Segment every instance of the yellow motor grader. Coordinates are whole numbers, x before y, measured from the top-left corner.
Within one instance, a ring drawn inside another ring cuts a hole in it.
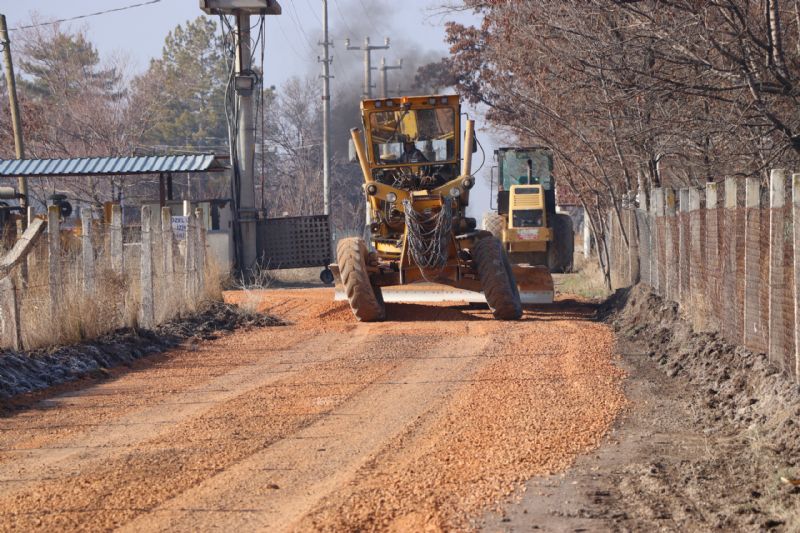
[[[364,133],[357,128],[350,131],[365,183],[363,188],[367,201],[367,217],[370,246],[360,237],[343,238],[337,244],[337,263],[330,268],[343,288],[355,316],[362,321],[379,321],[387,318],[381,288],[427,281],[483,293],[495,318],[509,320],[519,319],[522,313],[520,296],[508,256],[500,240],[487,231],[477,230],[475,220],[467,217],[465,211],[475,179],[471,174],[471,157],[474,150],[474,121],[466,120],[463,143],[461,137],[461,111],[459,97],[455,95],[366,99],[360,103]]]

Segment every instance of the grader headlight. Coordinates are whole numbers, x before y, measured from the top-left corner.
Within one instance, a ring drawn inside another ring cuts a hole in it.
[[[392,203],[396,202],[397,198],[397,195],[393,192],[388,192],[386,195],[386,201],[390,203]]]
[[[449,192],[451,197],[454,198],[458,198],[461,194],[461,190],[457,187],[452,187]]]
[[[462,185],[464,189],[468,190],[472,188],[474,185],[474,179],[470,177],[467,177],[462,181]]]

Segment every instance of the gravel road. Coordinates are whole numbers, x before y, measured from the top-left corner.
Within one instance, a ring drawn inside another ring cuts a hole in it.
[[[578,456],[597,446],[626,402],[622,390],[623,371],[615,364],[614,335],[607,325],[593,321],[594,307],[569,300],[539,310],[527,309],[521,322],[495,322],[487,309],[464,306],[387,304],[390,321],[377,324],[357,324],[346,303],[335,303],[330,289],[299,289],[227,294],[229,299],[262,308],[290,324],[242,331],[140,360],[130,368],[111,370],[110,377],[35,396],[0,420],[0,528],[7,530],[210,530],[460,530],[479,527],[487,511],[499,510],[521,496],[525,481],[536,475],[564,471]]]

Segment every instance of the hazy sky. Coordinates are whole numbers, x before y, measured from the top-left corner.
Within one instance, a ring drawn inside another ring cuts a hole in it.
[[[448,52],[444,37],[444,22],[449,19],[476,25],[480,18],[470,13],[442,15],[437,8],[448,0],[329,0],[329,27],[334,47],[332,91],[335,96],[337,86],[352,85],[354,76],[361,80],[362,52],[345,50],[344,39],[349,36],[355,44],[361,44],[368,34],[373,44],[382,44],[385,36],[391,38],[391,49],[373,52],[373,61],[377,64],[384,53],[389,64],[394,64],[399,60],[423,62],[446,56]],[[132,73],[143,71],[151,58],[160,56],[165,36],[176,26],[203,14],[197,0],[161,0],[156,3],[62,23],[71,27],[85,29],[103,58],[123,56],[130,61]],[[321,54],[318,44],[321,39],[321,0],[278,0],[283,9],[283,15],[267,17],[266,32],[265,84],[279,86],[292,76],[315,75],[321,70],[316,58]],[[150,0],[82,0],[74,3],[61,0],[0,0],[0,12],[6,15],[10,29],[38,22],[69,18],[146,2]],[[476,130],[487,153],[487,160],[481,171],[471,198],[470,212],[477,217],[488,207],[488,177],[493,146],[510,143],[505,139],[493,138],[479,119]],[[474,159],[476,167],[480,165],[482,158],[479,152]],[[12,51],[16,31],[11,31]]]
[[[436,12],[444,0],[329,0],[329,26],[334,46],[334,71],[338,63],[345,61],[344,54],[360,60],[359,52],[345,50],[343,40],[349,36],[356,45],[368,34],[373,44],[382,44],[384,37],[390,37],[393,46],[390,50],[373,52],[376,62],[385,53],[388,62],[395,63],[407,50],[416,49],[447,55],[447,46],[444,42],[444,17]],[[104,57],[114,54],[129,56],[135,70],[144,70],[150,58],[160,56],[165,36],[177,25],[203,14],[197,0],[161,0],[157,3],[71,21],[65,24],[86,29],[92,41]],[[292,75],[303,75],[319,69],[316,57],[320,54],[321,14],[321,0],[281,0],[283,15],[267,17],[265,78],[268,85],[279,85]],[[0,12],[5,13],[10,29],[29,24],[33,20],[46,21],[73,17],[145,2],[149,0],[82,0],[78,2],[66,2],[62,0],[0,0]],[[470,23],[476,19],[470,14],[460,14],[459,20]]]

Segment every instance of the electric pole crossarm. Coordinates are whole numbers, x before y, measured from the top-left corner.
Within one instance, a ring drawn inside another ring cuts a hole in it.
[[[374,86],[371,79],[371,75],[373,68],[371,65],[371,52],[375,50],[385,50],[390,48],[390,39],[386,37],[383,45],[371,45],[368,35],[364,40],[364,44],[361,46],[352,46],[349,38],[345,40],[345,45],[347,50],[359,50],[364,52],[364,76],[363,97],[367,99],[372,98],[372,89]]]
[[[381,98],[388,98],[388,76],[387,74],[389,70],[397,70],[402,69],[402,59],[399,60],[397,65],[392,66],[386,64],[385,57],[381,57],[381,65],[378,69],[381,74],[381,83],[380,92]]]

